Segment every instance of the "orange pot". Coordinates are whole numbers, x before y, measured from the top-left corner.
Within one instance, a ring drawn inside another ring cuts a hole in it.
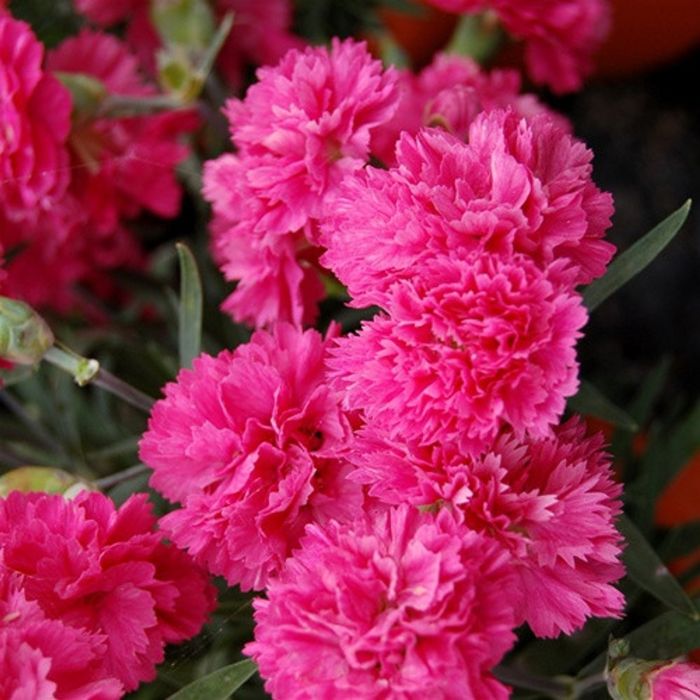
[[[611,0],[613,15],[613,27],[604,45],[596,56],[597,74],[605,76],[623,76],[644,70],[674,59],[700,43],[700,0]]]

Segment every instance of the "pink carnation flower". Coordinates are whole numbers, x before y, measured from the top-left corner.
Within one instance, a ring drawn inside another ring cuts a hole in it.
[[[372,153],[387,165],[395,165],[395,147],[402,130],[414,135],[424,126],[440,126],[464,140],[468,138],[469,126],[479,113],[493,109],[510,107],[519,116],[529,118],[539,114],[548,114],[564,131],[571,131],[567,119],[550,110],[532,94],[521,94],[521,79],[516,70],[494,70],[486,73],[478,64],[469,58],[451,54],[437,53],[431,64],[416,75],[406,70],[399,72],[400,103],[395,116],[389,121],[375,129],[372,136]]]
[[[122,685],[115,677],[106,677],[103,661],[106,650],[106,640],[104,636],[71,626],[60,620],[48,618],[36,602],[27,600],[16,577],[3,572],[0,576],[0,697],[6,700],[117,700],[125,694]]]
[[[14,223],[23,226],[32,225],[42,213],[51,209],[63,195],[69,182],[67,139],[70,127],[71,99],[67,90],[52,76],[43,70],[43,47],[27,24],[0,12],[0,123],[3,127],[0,142],[0,232]]]
[[[223,303],[222,308],[238,321],[258,327],[270,326],[277,321],[289,322],[298,327],[312,324],[317,314],[317,304],[326,296],[317,259],[321,249],[309,244],[300,230],[283,236],[267,236],[263,230],[255,230],[255,218],[260,215],[264,203],[252,193],[245,180],[246,161],[233,154],[227,154],[205,164],[203,194],[212,204],[214,216],[211,224],[213,255],[227,280],[240,280],[235,290]],[[237,212],[238,219],[231,218],[233,212]]]
[[[76,8],[79,12],[83,14],[91,21],[101,26],[107,27],[130,18],[136,11],[147,10],[151,0],[74,0]]]
[[[602,435],[586,437],[583,423],[575,418],[556,429],[553,437],[519,442],[510,434],[501,435],[487,451],[473,458],[461,452],[454,443],[444,442],[422,446],[414,442],[390,440],[385,433],[369,427],[362,433],[350,458],[359,468],[351,478],[369,486],[369,495],[386,504],[410,503],[417,506],[448,504],[462,513],[468,526],[496,540],[511,553],[523,595],[517,622],[526,621],[538,636],[551,637],[563,632],[570,634],[592,616],[620,616],[624,603],[623,595],[611,585],[625,574],[620,560],[621,538],[613,523],[621,511],[621,486],[614,481],[609,456],[602,450]]]
[[[655,700],[700,700],[700,666],[691,662],[676,661],[666,664],[649,674],[647,679],[648,687],[651,692],[650,699]]]
[[[584,284],[603,274],[615,247],[602,239],[612,215],[612,196],[599,190],[591,180],[591,152],[544,115],[526,121],[511,113],[498,110],[480,114],[469,128],[469,143],[464,143],[441,129],[422,129],[415,138],[404,133],[397,144],[397,166],[389,171],[370,168],[345,179],[323,223],[322,242],[328,250],[320,260],[347,286],[355,306],[383,304],[386,291],[396,279],[412,278],[425,262],[438,254],[460,257],[492,252],[507,256],[522,252],[544,268],[556,260],[565,261],[573,274],[568,284]]]
[[[394,72],[383,72],[380,63],[372,59],[363,44],[334,40],[330,51],[324,48],[308,48],[303,52],[290,50],[276,67],[258,70],[259,82],[250,87],[245,100],[229,100],[226,109],[234,142],[240,151],[236,156],[226,155],[205,165],[204,195],[214,206],[215,254],[228,279],[241,278],[240,286],[224,306],[236,319],[264,327],[277,319],[299,324],[313,320],[323,289],[315,261],[319,251],[312,250],[317,242],[317,219],[324,211],[326,201],[344,175],[365,166],[372,129],[393,115],[397,97]]]
[[[451,12],[468,13],[492,10],[510,35],[525,42],[525,60],[531,76],[535,82],[549,85],[555,92],[562,93],[579,89],[584,78],[592,71],[594,54],[607,34],[609,26],[609,3],[604,0],[428,0],[435,6]]]
[[[161,535],[153,530],[156,522],[143,494],[132,496],[118,511],[107,497],[99,493],[81,493],[71,502],[58,495],[32,494],[14,492],[0,502],[0,562],[4,570],[16,573],[27,599],[35,601],[47,616],[94,635],[104,644],[104,665],[107,675],[117,677],[127,690],[155,677],[155,664],[163,661],[164,644],[180,642],[197,634],[215,604],[214,592],[205,575],[186,554],[161,542]]]
[[[155,470],[150,483],[170,500],[182,502],[184,507],[167,515],[160,523],[168,536],[216,574],[224,575],[231,585],[239,583],[243,589],[262,589],[277,572],[299,539],[307,522],[349,518],[363,505],[360,487],[345,479],[351,467],[342,460],[352,438],[351,427],[325,379],[324,366],[327,344],[315,330],[303,333],[284,323],[271,334],[259,330],[248,344],[214,357],[203,355],[194,362],[193,369],[181,371],[176,382],[165,386],[165,398],[156,404],[140,446],[141,458]]]
[[[441,257],[417,270],[415,282],[396,282],[385,305],[389,315],[381,315],[364,324],[358,334],[340,339],[329,362],[331,374],[348,408],[363,411],[366,422],[378,425],[394,438],[407,437],[423,444],[450,441],[474,455],[488,445],[504,426],[511,426],[517,435],[546,436],[564,411],[566,397],[573,395],[578,387],[575,345],[587,316],[579,295],[556,285],[534,263],[521,255],[508,258],[483,254],[470,261]]]
[[[332,521],[325,527],[309,526],[300,546],[277,579],[269,584],[267,599],[255,599],[255,640],[244,649],[258,664],[267,689],[274,698],[298,699],[325,698],[442,698],[481,700],[508,698],[509,692],[489,672],[513,643],[513,612],[508,594],[514,581],[502,549],[460,524],[446,509],[435,516],[402,506],[346,525]]]

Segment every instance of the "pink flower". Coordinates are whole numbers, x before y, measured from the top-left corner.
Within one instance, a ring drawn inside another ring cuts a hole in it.
[[[541,114],[548,114],[564,131],[571,131],[566,119],[546,107],[532,94],[521,94],[521,79],[516,70],[502,70],[484,71],[470,58],[449,54],[437,53],[431,64],[415,75],[406,70],[399,73],[400,104],[395,116],[389,121],[373,130],[372,151],[385,165],[395,165],[395,147],[402,130],[414,135],[424,126],[440,126],[464,140],[468,138],[469,126],[479,113],[493,109],[511,107],[517,115],[528,118]]]
[[[351,427],[325,379],[324,364],[328,342],[315,331],[301,332],[284,323],[272,333],[258,331],[248,344],[214,357],[203,355],[194,362],[193,369],[181,371],[176,382],[166,385],[164,398],[155,405],[140,447],[141,458],[154,469],[151,484],[170,500],[182,502],[184,507],[167,515],[160,523],[170,538],[216,574],[224,575],[231,585],[238,583],[245,589],[262,589],[279,570],[309,522],[351,518],[363,503],[360,487],[345,479],[351,467],[342,460],[352,438]]]
[[[51,75],[43,70],[43,47],[27,24],[0,12],[0,121],[2,132],[0,136],[0,232],[14,224],[25,226],[33,224],[42,213],[50,210],[63,195],[69,180],[67,140],[70,127],[71,99],[67,90]]]
[[[700,666],[689,662],[677,661],[665,665],[648,675],[648,682],[653,700],[700,700]]]
[[[514,583],[502,549],[460,524],[446,509],[435,516],[402,506],[345,525],[332,521],[324,527],[310,525],[299,547],[278,578],[269,584],[267,599],[255,599],[255,640],[243,650],[257,662],[267,690],[275,698],[301,699],[320,698],[444,698],[482,700],[508,698],[508,690],[491,676],[490,670],[513,644],[513,613],[508,593]]]
[[[462,513],[467,526],[493,539],[511,553],[523,596],[516,621],[527,621],[537,636],[551,637],[563,632],[570,634],[592,616],[620,616],[624,603],[623,595],[611,585],[625,574],[620,560],[621,538],[613,524],[621,509],[620,499],[621,487],[613,479],[610,459],[602,449],[602,435],[586,436],[583,422],[573,419],[557,429],[552,437],[521,442],[505,432],[483,453],[473,457],[461,452],[455,443],[447,441],[422,446],[413,441],[396,441],[370,425],[362,432],[349,459],[359,468],[351,478],[369,486],[369,495],[386,504],[409,503],[418,506],[445,504]]]
[[[223,303],[222,308],[238,321],[258,327],[270,326],[279,320],[289,322],[298,327],[312,324],[317,314],[317,304],[326,296],[317,260],[320,249],[309,244],[300,230],[283,236],[268,236],[262,231],[255,231],[255,218],[264,206],[245,184],[246,161],[233,154],[227,154],[205,164],[203,194],[212,203],[214,215],[211,226],[213,255],[227,280],[240,280],[235,290]],[[237,212],[239,219],[230,218],[232,212]]]
[[[566,284],[584,284],[603,274],[615,247],[602,239],[612,216],[611,195],[602,192],[591,182],[591,151],[543,115],[526,121],[507,111],[497,110],[480,114],[471,125],[467,144],[442,130],[422,129],[415,138],[404,133],[397,144],[397,166],[388,171],[368,167],[362,172],[346,178],[324,220],[322,242],[328,250],[320,260],[347,286],[355,306],[383,305],[385,293],[396,279],[412,278],[424,263],[439,254],[463,258],[479,253],[525,254],[545,269],[555,260],[568,263],[562,270],[573,274]]]
[[[150,0],[75,0],[76,9],[87,17],[91,21],[101,26],[107,27],[130,18],[133,13],[142,10],[147,10]]]
[[[389,313],[364,324],[359,333],[339,340],[329,362],[331,374],[349,409],[362,410],[366,421],[382,428],[395,440],[405,436],[422,444],[452,441],[462,450],[476,454],[491,442],[504,426],[511,426],[517,435],[546,436],[564,411],[566,397],[573,395],[578,387],[575,345],[587,317],[579,295],[556,285],[533,262],[520,255],[509,258],[483,254],[470,261],[441,257],[417,270],[414,282],[395,282],[384,306]]]
[[[118,511],[108,498],[98,493],[81,493],[71,502],[60,496],[14,492],[0,502],[0,561],[4,570],[16,574],[26,598],[37,603],[46,616],[97,636],[105,646],[103,659],[106,675],[117,677],[127,690],[155,677],[155,664],[163,661],[164,644],[180,642],[197,634],[215,603],[213,590],[203,572],[182,552],[162,543],[160,534],[153,531],[155,520],[143,494],[132,496]]]
[[[428,0],[435,6],[451,12],[468,13],[492,10],[510,35],[525,42],[525,58],[528,70],[535,82],[549,85],[555,92],[562,93],[579,89],[584,78],[591,72],[593,65],[592,57],[606,36],[609,26],[609,3],[604,0]]]
[[[264,326],[281,319],[299,325],[315,319],[317,302],[324,294],[317,263],[317,219],[323,214],[328,198],[345,174],[363,167],[368,157],[371,130],[393,114],[397,97],[393,71],[382,72],[381,64],[371,58],[363,44],[334,40],[330,51],[324,48],[308,48],[303,52],[290,50],[276,67],[258,70],[259,82],[250,87],[245,100],[229,100],[226,109],[234,142],[239,150],[236,156],[227,154],[205,165],[204,196],[212,203],[215,215],[213,224],[215,256],[228,279],[240,279],[239,287],[224,306],[238,320]]]
[[[106,637],[66,624],[60,620],[48,618],[36,602],[27,600],[21,588],[18,577],[3,572],[0,576],[0,697],[6,700],[116,700],[123,696],[124,690],[118,679],[107,675],[103,667],[103,660],[106,650]]]

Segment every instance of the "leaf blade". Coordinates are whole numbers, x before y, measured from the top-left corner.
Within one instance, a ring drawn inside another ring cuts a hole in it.
[[[697,608],[691,599],[658,556],[641,532],[631,520],[624,515],[618,520],[617,527],[624,537],[627,543],[623,558],[627,571],[627,575],[641,588],[646,591],[668,607],[696,620],[700,618]]]
[[[582,380],[577,394],[570,398],[568,402],[569,408],[576,412],[601,419],[615,426],[631,432],[637,432],[639,427],[635,420],[626,412],[614,404],[589,382]]]
[[[179,260],[180,274],[180,298],[178,310],[178,339],[180,367],[191,367],[192,360],[200,354],[201,345],[203,296],[200,276],[194,256],[188,247],[182,243],[177,243],[176,246]]]
[[[688,199],[683,205],[656,226],[627,250],[613,260],[604,276],[590,284],[583,292],[584,303],[590,312],[651,263],[673,239],[687,219],[693,201]]]
[[[248,680],[258,670],[256,665],[251,659],[245,659],[219,669],[191,683],[169,696],[168,700],[226,700]]]

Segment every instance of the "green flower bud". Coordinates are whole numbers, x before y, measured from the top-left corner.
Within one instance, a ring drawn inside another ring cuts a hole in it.
[[[18,364],[29,365],[37,364],[54,344],[54,337],[52,331],[43,319],[28,305],[23,302],[5,297],[0,297],[0,356],[4,359]]]
[[[11,491],[57,493],[62,494],[67,498],[71,498],[82,490],[96,490],[90,483],[58,468],[35,466],[24,466],[12,470],[0,476],[0,497],[6,497]]]
[[[210,45],[216,30],[216,23],[212,12],[206,0],[154,0],[151,9],[151,18],[164,44],[179,46],[192,51],[203,51]]]

